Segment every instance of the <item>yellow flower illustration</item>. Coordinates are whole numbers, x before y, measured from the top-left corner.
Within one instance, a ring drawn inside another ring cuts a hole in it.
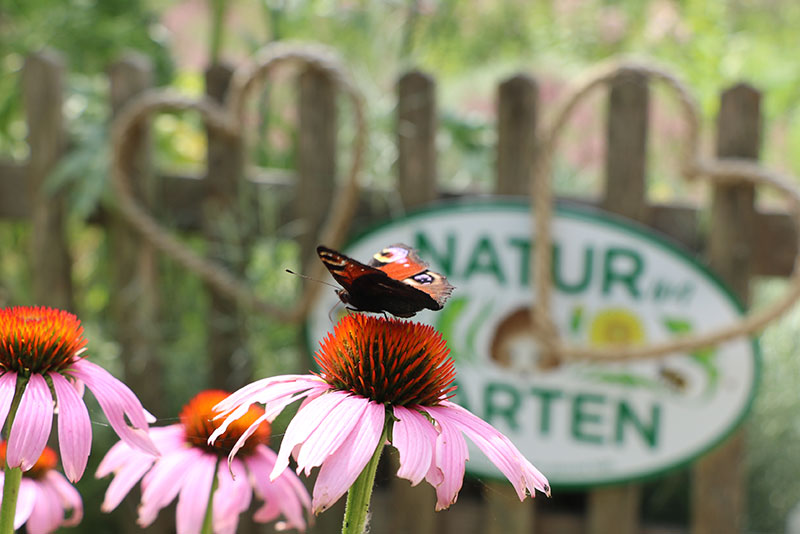
[[[628,310],[620,308],[610,308],[598,312],[594,317],[591,323],[589,333],[589,340],[591,345],[597,347],[641,344],[645,339],[645,332],[642,324],[638,317]]]

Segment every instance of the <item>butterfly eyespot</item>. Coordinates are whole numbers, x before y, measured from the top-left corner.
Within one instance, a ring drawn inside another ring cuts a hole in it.
[[[415,275],[415,276],[412,277],[414,280],[422,284],[428,284],[433,283],[434,279],[431,275],[426,272]]]

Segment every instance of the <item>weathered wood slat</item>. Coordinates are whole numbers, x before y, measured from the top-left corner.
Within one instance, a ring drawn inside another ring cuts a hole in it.
[[[29,217],[30,211],[30,202],[29,195],[26,194],[26,178],[27,170],[25,165],[11,162],[4,162],[0,161],[0,219],[25,219]]]
[[[497,105],[498,112],[497,171],[494,192],[499,195],[511,195],[529,198],[530,179],[534,157],[535,136],[538,116],[537,112],[538,88],[534,80],[526,76],[515,76],[499,85]],[[490,534],[530,534],[535,532],[535,503],[527,500],[520,502],[513,487],[507,480],[487,481],[483,495],[486,502],[486,509],[483,532]]]
[[[71,261],[66,234],[66,214],[63,193],[49,193],[46,189],[46,180],[62,155],[65,145],[65,136],[62,113],[64,64],[60,56],[48,50],[28,56],[23,71],[23,96],[28,130],[29,158],[26,169],[27,193],[32,227],[31,238],[31,254],[34,303],[74,311],[74,305],[71,275]]]
[[[412,71],[402,76],[398,82],[397,123],[396,127],[397,135],[398,160],[397,165],[399,178],[398,189],[404,206],[409,209],[422,205],[436,198],[436,139],[437,121],[435,83],[432,77],[419,71]]]
[[[744,430],[739,430],[732,437],[696,462],[693,467],[692,488],[693,503],[692,534],[741,533],[745,526],[746,509],[744,456],[745,452]],[[713,192],[709,246],[709,261],[711,266],[729,285],[743,302],[749,302],[754,218],[754,189],[751,184],[732,186],[716,186]],[[717,124],[717,155],[723,157],[758,158],[761,124],[760,93],[751,87],[741,84],[723,92]]]
[[[601,204],[604,209],[643,223],[647,223],[647,203],[645,194],[649,104],[649,88],[646,78],[639,74],[622,74],[611,85],[607,118],[607,140],[605,188],[605,196]],[[640,531],[639,508],[641,497],[641,486],[633,484],[622,484],[590,491],[588,505],[587,530],[588,534],[604,534],[610,532],[621,534],[636,534]]]
[[[207,256],[239,277],[244,277],[250,249],[247,237],[251,221],[255,222],[256,213],[253,209],[243,210],[241,192],[243,168],[243,149],[241,140],[219,135],[212,130],[207,130],[208,150],[206,175],[202,182],[205,192],[202,204],[202,231],[207,244]],[[252,379],[252,362],[247,346],[247,337],[243,318],[236,302],[207,284],[206,289],[209,295],[207,352],[210,365],[209,386],[232,392],[244,385]],[[223,103],[234,71],[233,66],[226,64],[215,64],[208,68],[205,73],[206,93],[217,102]]]
[[[159,352],[161,340],[159,324],[161,292],[157,253],[126,221],[112,213],[108,221],[109,260],[114,289],[110,292],[110,306],[116,328],[114,334],[120,344],[126,381],[143,402],[144,406],[159,416],[158,407],[163,405],[164,393],[162,363]],[[112,114],[116,115],[130,99],[152,86],[152,67],[146,56],[130,53],[109,68]],[[128,162],[134,193],[141,202],[152,209],[156,199],[154,178],[151,171],[151,157],[149,123],[138,128],[130,138],[132,145]]]

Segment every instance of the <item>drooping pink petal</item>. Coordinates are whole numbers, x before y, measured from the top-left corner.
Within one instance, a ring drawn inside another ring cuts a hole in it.
[[[527,460],[508,438],[489,424],[462,407],[448,401],[436,409],[439,415],[434,415],[439,422],[441,418],[446,418],[454,424],[476,444],[509,480],[513,485],[520,500],[524,500],[528,492],[532,495],[538,490],[549,495],[550,489],[546,477]]]
[[[29,470],[39,458],[43,451],[51,430],[53,414],[53,400],[48,386],[44,378],[38,374],[31,374],[14,419],[8,441],[7,456],[7,462],[10,467],[21,467],[23,471]]]
[[[370,401],[362,419],[351,434],[333,454],[322,464],[313,490],[312,503],[312,509],[315,514],[321,513],[337,501],[350,487],[363,470],[378,447],[385,421],[385,409],[383,405]]]
[[[178,494],[187,476],[201,456],[206,455],[202,450],[195,448],[188,448],[184,450],[160,457],[144,478],[141,485],[142,491],[142,497],[139,509],[139,517],[137,523],[144,528],[154,521],[159,511],[170,503]]]
[[[214,407],[214,411],[224,416],[243,405],[249,406],[255,403],[267,404],[288,394],[288,395],[321,385],[328,386],[318,378],[312,375],[280,375],[259,380],[244,386],[224,399]]]
[[[462,485],[465,472],[465,462],[469,459],[467,445],[458,426],[454,425],[446,416],[441,413],[441,407],[426,407],[425,409],[439,424],[440,430],[435,449],[435,459],[436,465],[442,471],[443,481],[435,487],[437,495],[436,511],[445,509],[456,502],[459,491]]]
[[[265,420],[272,422],[281,413],[286,406],[307,395],[328,388],[328,384],[310,380],[307,375],[288,375],[292,376],[301,376],[303,380],[295,379],[290,381],[284,380],[274,380],[282,377],[274,377],[270,379],[265,379],[259,382],[263,383],[269,381],[264,387],[246,397],[241,404],[233,405],[228,402],[230,398],[239,392],[233,394],[215,406],[215,412],[221,407],[226,408],[214,419],[225,418],[223,422],[212,434],[209,439],[209,443],[214,443],[228,428],[230,424],[245,415],[254,402],[265,404]],[[244,390],[250,386],[245,386]]]
[[[332,452],[338,449],[343,441],[351,434],[354,427],[359,423],[364,412],[369,405],[369,401],[365,398],[357,396],[346,396],[343,401],[332,408],[316,429],[302,444],[296,456],[298,471],[303,470],[308,477],[312,469],[322,464]]]
[[[56,530],[60,525],[64,517],[64,511],[59,494],[56,491],[51,485],[45,483],[37,482],[37,498],[32,513],[26,524],[26,529],[29,534],[48,534]]]
[[[108,487],[101,508],[102,512],[109,512],[116,508],[122,500],[142,477],[149,471],[157,457],[142,452],[136,449],[132,449],[125,443],[121,441],[115,444],[100,464],[96,476],[100,478],[114,471],[115,475]],[[124,456],[125,462],[115,462],[117,456]],[[112,454],[114,455],[108,463],[106,462]]]
[[[241,448],[245,445],[247,440],[258,430],[261,424],[269,419],[269,414],[263,414],[254,421],[242,434],[237,440],[230,452],[228,456],[228,462],[229,464],[233,462],[236,455]],[[210,441],[213,437],[212,435],[209,439],[210,443],[214,443]]]
[[[275,466],[270,476],[273,481],[288,465],[290,454],[311,435],[319,425],[335,406],[344,401],[348,394],[340,391],[332,391],[315,399],[299,409],[297,413],[288,426],[282,441]]]
[[[83,506],[81,497],[77,490],[57,471],[51,470],[44,476],[44,482],[51,486],[59,497],[63,510],[71,511],[71,515],[65,520],[62,520],[61,526],[75,526],[81,522],[83,515]]]
[[[220,462],[217,473],[218,486],[214,494],[213,503],[213,530],[215,534],[236,534],[240,514],[248,509],[252,500],[252,489],[243,463],[237,459],[230,463],[230,472],[225,464]]]
[[[57,373],[49,373],[56,394],[58,413],[58,434],[62,465],[67,478],[74,483],[81,478],[85,469],[90,451],[92,438],[91,423],[86,406],[73,386],[64,377]]]
[[[34,508],[35,504],[39,497],[37,483],[32,479],[23,476],[20,485],[14,520],[14,529],[17,530],[29,519]]]
[[[176,514],[176,520],[177,534],[196,534],[201,531],[211,494],[211,490],[218,460],[216,456],[208,454],[203,454],[194,461],[183,482],[178,499]]]
[[[394,414],[397,419],[394,423],[392,434],[392,443],[399,453],[399,468],[396,475],[410,481],[413,487],[423,480],[430,469],[434,458],[434,452],[438,434],[433,424],[422,414],[415,410],[397,406],[393,408]]]
[[[254,520],[258,522],[269,522],[275,520],[283,513],[287,522],[287,528],[294,528],[303,532],[307,526],[304,516],[304,509],[310,507],[310,497],[305,487],[297,476],[290,470],[284,470],[279,477],[272,481],[264,475],[272,471],[278,456],[270,449],[264,445],[258,445],[251,456],[244,460],[251,474],[257,493],[264,503],[254,514]]]
[[[17,374],[8,370],[0,376],[0,428],[4,428],[5,423],[7,418],[16,388]]]
[[[119,437],[133,446],[154,455],[159,455],[158,451],[148,436],[147,414],[138,399],[128,387],[101,367],[86,360],[75,361],[71,371],[72,375],[82,380],[94,395],[112,427]]]

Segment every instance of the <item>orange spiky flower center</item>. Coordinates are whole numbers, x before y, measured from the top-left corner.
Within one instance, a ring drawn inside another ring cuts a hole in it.
[[[214,419],[218,414],[213,410],[214,406],[227,397],[230,393],[220,390],[207,390],[199,393],[184,406],[180,414],[180,420],[185,430],[187,442],[191,445],[223,457],[228,455],[237,441],[243,434],[258,418],[264,414],[264,410],[256,406],[251,406],[246,414],[229,425],[228,429],[212,445],[208,445],[208,438],[222,423],[223,419]],[[247,454],[252,452],[258,444],[267,443],[270,437],[270,425],[265,421],[260,424],[255,432],[248,438],[239,454]]]
[[[21,306],[0,309],[0,371],[13,371],[28,376],[33,373],[44,374],[50,371],[61,371],[70,365],[84,350],[87,342],[83,337],[83,329],[80,322],[75,315],[65,311],[44,307],[30,307]]]
[[[58,457],[55,451],[49,447],[45,447],[39,458],[30,470],[24,472],[22,476],[38,479],[43,478],[47,472],[55,468],[58,462]],[[0,442],[0,460],[5,469],[6,463],[7,442]]]
[[[357,314],[344,316],[322,343],[314,358],[321,369],[319,376],[336,389],[353,393],[381,403],[403,406],[410,405],[433,406],[452,396],[456,388],[453,382],[455,375],[454,363],[445,342],[440,333],[430,326],[417,323]]]

